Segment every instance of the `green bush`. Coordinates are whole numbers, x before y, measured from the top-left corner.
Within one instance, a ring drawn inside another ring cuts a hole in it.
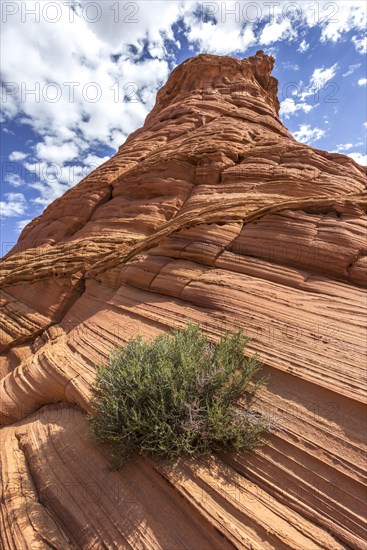
[[[213,344],[202,334],[198,325],[189,324],[183,329],[175,329],[173,336],[164,334],[151,341],[143,341],[141,337],[129,340],[125,347],[117,349],[110,357],[107,365],[98,368],[93,393],[94,414],[89,417],[92,432],[98,441],[112,443],[112,455],[115,467],[119,467],[136,451],[144,455],[153,455],[172,459],[182,455],[189,456],[223,450],[247,451],[261,442],[261,434],[266,426],[264,419],[250,409],[251,400],[263,380],[254,384],[251,380],[260,367],[256,355],[245,359],[244,352],[248,339],[240,332],[223,336],[217,344]],[[245,398],[246,408],[235,406],[240,397]]]

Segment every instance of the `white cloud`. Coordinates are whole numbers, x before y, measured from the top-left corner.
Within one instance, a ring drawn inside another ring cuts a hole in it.
[[[293,132],[294,137],[299,141],[303,143],[309,144],[314,142],[320,139],[325,135],[325,131],[317,127],[313,128],[308,124],[302,124],[296,132]]]
[[[104,0],[100,3],[101,9],[101,16],[97,22],[91,25],[93,31],[103,43],[108,44],[111,49],[120,50],[122,43],[128,44],[132,43],[136,45],[146,39],[149,44],[154,44],[154,47],[164,52],[164,43],[166,39],[174,40],[174,35],[172,31],[172,25],[187,11],[192,11],[197,6],[190,4],[186,7],[184,2],[180,0],[173,2],[151,0],[148,5],[144,2],[131,2],[132,6],[127,9],[122,3],[115,0]],[[123,27],[123,38],[120,32]]]
[[[256,43],[255,35],[250,27],[245,28],[242,34],[240,28],[236,25],[213,24],[212,22],[198,21],[194,16],[186,15],[186,24],[190,27],[187,34],[189,42],[196,45],[201,52],[207,52],[222,55],[245,50]]]
[[[311,26],[316,24],[322,27],[321,40],[323,42],[328,41],[337,42],[342,38],[343,34],[347,33],[352,30],[364,31],[366,23],[366,17],[367,13],[366,6],[366,2],[357,0],[352,2],[348,0],[339,0],[341,1],[328,3],[320,2],[313,4],[312,10],[307,10],[307,14],[308,24]]]
[[[361,86],[366,86],[367,84],[367,78],[360,78],[358,81],[358,85]]]
[[[277,41],[281,40],[285,40],[296,36],[296,33],[292,26],[292,23],[286,19],[284,19],[280,22],[273,22],[266,25],[265,26],[262,31],[259,39],[259,43],[263,45],[269,45]]]
[[[364,54],[367,53],[367,36],[360,38],[357,37],[357,36],[353,36],[355,37],[352,37],[352,41],[354,44],[356,49],[360,54]]]
[[[362,154],[358,152],[352,152],[347,155],[357,162],[359,164],[365,166],[367,166],[367,154]]]
[[[22,152],[17,151],[13,151],[9,156],[9,160],[12,161],[20,161],[25,159],[28,155]]]
[[[4,177],[4,181],[8,183],[12,186],[14,187],[18,187],[22,185],[24,185],[24,181],[21,178],[19,174],[13,172],[11,173],[6,173]]]
[[[301,42],[297,51],[301,52],[302,53],[306,52],[309,48],[310,46],[306,41],[304,38]]]
[[[328,68],[320,67],[322,68],[316,68],[311,76],[310,82],[306,89],[300,95],[301,99],[303,100],[307,97],[317,94],[323,89],[327,82],[329,82],[335,75],[337,71],[338,65],[336,62],[334,65]]]
[[[282,62],[283,67],[286,69],[295,70],[293,71],[298,71],[299,69],[299,65],[295,63],[292,63],[288,61],[284,62]]]
[[[361,63],[359,63],[355,64],[349,65],[348,70],[344,73],[341,75],[344,77],[350,76],[352,74],[361,66]]]
[[[36,147],[37,158],[44,162],[55,163],[62,165],[65,162],[74,160],[78,155],[79,150],[76,144],[70,141],[64,142],[60,141],[57,137],[45,136],[44,141],[37,144]]]
[[[185,2],[183,12],[183,22],[186,29],[186,36],[191,50],[196,49],[203,53],[210,53],[222,55],[238,52],[245,52],[248,48],[256,45],[260,46],[267,46],[267,53],[271,53],[271,46],[279,41],[289,41],[297,38],[297,27],[291,19],[292,6],[288,13],[288,17],[284,17],[283,8],[280,3],[276,3],[271,7],[268,2],[249,3],[243,1],[211,2]]]
[[[285,117],[287,119],[292,115],[299,111],[302,111],[306,113],[310,112],[314,107],[306,103],[300,102],[302,103],[297,103],[291,98],[287,98],[281,102],[280,109],[280,115]]]
[[[336,146],[337,152],[343,151],[347,151],[351,149],[354,145],[351,143],[347,143],[345,144],[340,144]]]
[[[24,214],[26,207],[26,201],[25,196],[21,193],[6,193],[5,195],[6,201],[0,201],[0,212],[1,216],[9,217],[18,216]]]
[[[167,78],[170,69],[164,44],[167,38],[174,38],[170,28],[182,11],[182,2],[176,2],[170,6],[165,2],[157,2],[148,9],[140,3],[138,23],[124,24],[124,36],[121,35],[121,19],[128,17],[131,10],[120,9],[119,21],[114,22],[114,9],[118,9],[118,3],[106,1],[101,6],[103,17],[96,24],[89,24],[85,17],[80,16],[81,7],[77,5],[73,23],[69,22],[70,9],[61,2],[62,16],[59,22],[50,24],[42,16],[39,23],[26,25],[16,16],[10,17],[2,30],[4,42],[8,44],[9,54],[2,64],[3,80],[8,83],[8,92],[4,106],[4,118],[13,119],[16,115],[21,123],[29,125],[41,137],[34,147],[35,162],[27,164],[47,165],[55,162],[61,171],[61,178],[54,181],[40,177],[36,189],[40,192],[39,202],[45,204],[63,192],[78,181],[77,173],[82,173],[91,151],[103,145],[116,150],[125,140],[128,135],[142,125],[146,116],[153,106],[157,90]],[[128,45],[131,40],[142,51],[147,39],[150,51],[157,58],[140,60],[129,52]],[[73,181],[67,181],[63,164],[75,162]],[[24,160],[19,151],[11,153],[12,160]],[[29,0],[27,8],[40,7],[40,3]],[[13,179],[12,185],[21,184]],[[28,53],[24,64],[24,52]],[[119,54],[114,59],[112,53]]]
[[[310,85],[318,88],[318,89],[322,88],[325,84],[335,76],[337,69],[337,62],[333,66],[325,69],[323,68],[316,68],[313,73],[311,77]]]
[[[367,130],[367,121],[363,123],[364,128],[366,128]]]

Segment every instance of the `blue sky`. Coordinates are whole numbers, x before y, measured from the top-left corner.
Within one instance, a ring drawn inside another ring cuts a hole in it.
[[[202,52],[244,58],[261,49],[277,57],[273,75],[278,78],[282,120],[298,140],[321,149],[347,154],[361,164],[366,165],[366,94],[367,88],[366,65],[367,42],[366,33],[366,3],[357,1],[320,2],[301,0],[297,2],[228,2],[164,1],[68,0],[2,0],[1,5],[1,81],[2,85],[1,138],[1,254],[5,253],[13,246],[25,224],[43,211],[46,206],[113,154],[131,132],[142,125],[155,100],[156,93],[175,66],[187,58]]]

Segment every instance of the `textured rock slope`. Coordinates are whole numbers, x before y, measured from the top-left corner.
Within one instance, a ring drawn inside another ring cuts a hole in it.
[[[143,127],[131,135],[115,156],[56,201],[24,229],[17,245],[3,261],[0,319],[1,339],[1,484],[0,542],[3,549],[43,548],[120,549],[317,549],[366,548],[364,372],[367,256],[365,170],[348,157],[321,151],[297,142],[278,119],[277,81],[270,75],[274,60],[261,52],[245,60],[205,55],[189,59],[173,71]],[[136,459],[120,472],[108,473],[108,451],[91,442],[84,415],[88,410],[95,365],[102,362],[112,347],[139,333],[150,338],[190,319],[199,322],[214,340],[225,331],[242,327],[252,338],[249,352],[258,351],[271,378],[256,406],[277,418],[279,428],[260,451],[246,456],[217,456],[209,460],[181,461],[169,468],[147,459]]]

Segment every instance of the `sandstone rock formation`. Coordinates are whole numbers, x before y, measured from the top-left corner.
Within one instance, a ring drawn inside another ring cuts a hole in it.
[[[366,171],[346,156],[324,152],[297,142],[278,119],[277,81],[271,75],[274,59],[260,52],[245,60],[203,54],[186,61],[173,71],[143,127],[131,135],[115,156],[58,199],[24,229],[16,246],[2,262],[1,279],[1,483],[0,546],[6,550],[49,548],[112,549],[319,549],[366,548],[365,453],[364,375],[366,300]],[[119,472],[108,472],[108,449],[96,446],[89,436],[84,413],[90,410],[90,389],[96,366],[104,361],[112,347],[137,334],[151,337],[189,320],[198,321],[213,339],[240,326],[252,339],[248,352],[258,351],[270,379],[256,406],[277,419],[278,428],[263,448],[248,455],[217,456],[203,460],[182,460],[169,467],[138,457]]]

